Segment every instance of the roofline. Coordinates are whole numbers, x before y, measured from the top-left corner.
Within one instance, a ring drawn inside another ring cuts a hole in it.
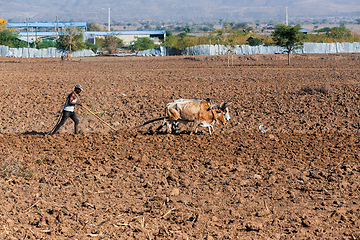
[[[74,27],[72,26],[79,27],[85,27],[87,26],[87,22],[83,21],[84,22],[33,22],[25,23],[27,22],[13,23],[9,23],[9,22],[5,25],[8,27],[12,27],[16,28],[21,27]]]
[[[166,31],[164,30],[146,30],[142,31],[136,30],[138,31],[132,30],[128,30],[130,31],[86,31],[82,32],[85,34],[100,35],[137,35],[142,34],[146,35],[157,34],[166,34]]]
[[[159,35],[166,34],[166,30],[149,30],[147,31],[83,31],[83,35],[93,35],[97,36],[116,35]],[[62,35],[61,31],[60,33],[54,32],[18,32],[19,36],[39,36],[37,37],[46,36],[53,36]]]

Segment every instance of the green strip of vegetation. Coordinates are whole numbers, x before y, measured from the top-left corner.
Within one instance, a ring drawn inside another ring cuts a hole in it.
[[[248,27],[246,23],[241,23],[237,24],[224,24],[223,29],[207,32],[203,32],[199,35],[195,35],[191,33],[191,28],[185,27],[181,33],[174,36],[170,30],[166,30],[166,39],[161,45],[171,47],[183,50],[187,47],[202,45],[216,44],[229,46],[242,45],[247,44],[253,46],[259,45],[272,46],[278,45],[274,38],[274,33],[266,35],[252,32],[253,28]],[[76,28],[67,28],[59,37],[57,41],[45,40],[38,40],[30,44],[30,47],[41,49],[42,48],[55,47],[64,51],[74,51],[84,49],[90,49],[95,52],[99,51],[105,51],[111,54],[116,53],[119,48],[123,47],[123,41],[114,36],[107,36],[103,38],[96,37],[96,44],[82,42],[82,33],[80,29]],[[329,43],[338,42],[360,42],[360,36],[352,32],[344,26],[338,27],[317,29],[315,34],[303,34],[301,42]],[[14,29],[8,28],[3,24],[0,24],[0,44],[14,48],[18,48],[27,47],[27,43],[18,39],[18,34]],[[154,48],[157,46],[149,38],[139,38],[130,46],[126,49],[136,51]]]

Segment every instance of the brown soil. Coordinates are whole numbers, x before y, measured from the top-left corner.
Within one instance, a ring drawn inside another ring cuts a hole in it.
[[[359,112],[360,54],[291,55],[292,65],[287,67],[287,57],[283,55],[234,56],[229,67],[227,56],[202,56],[142,58],[136,57],[117,58],[105,57],[84,58],[65,61],[58,59],[22,59],[0,58],[0,152],[0,239],[360,239],[360,169]],[[162,133],[154,134],[154,130],[161,122],[153,123],[129,132],[126,129],[151,119],[162,117],[165,103],[178,98],[194,98],[203,99],[209,97],[217,104],[223,101],[232,102],[230,110],[232,120],[225,126],[215,125],[215,134],[210,136],[205,128],[201,128],[198,134],[189,135],[189,126],[182,125],[180,134],[173,135]],[[77,83],[84,87],[84,104],[119,131],[114,132],[80,107],[76,109],[81,122],[81,133],[74,136],[71,119],[56,135],[45,135],[55,124],[67,94],[71,92]],[[267,133],[259,130],[261,124]]]

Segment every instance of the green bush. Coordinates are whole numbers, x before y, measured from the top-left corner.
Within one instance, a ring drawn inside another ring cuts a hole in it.
[[[315,31],[319,33],[315,35],[313,34],[307,34],[305,37],[304,42],[312,42],[323,43],[342,42],[359,42],[360,40],[360,36],[351,32],[350,30],[345,28],[346,27],[334,27],[332,28],[326,27]]]
[[[258,38],[255,38],[251,37],[247,39],[248,44],[251,46],[255,46],[262,45],[263,43],[262,39]]]
[[[39,39],[37,39],[33,45],[35,45],[35,48],[40,49],[52,47],[55,47],[55,42],[51,40]]]
[[[95,53],[98,51],[99,47],[99,45],[88,42],[85,42],[86,48],[91,50]]]
[[[156,48],[157,46],[151,39],[147,38],[140,38],[136,41],[135,41],[133,45],[129,47],[130,50],[141,51],[143,50]]]
[[[4,24],[0,24],[0,45],[9,46],[7,47],[15,48],[19,48],[26,47],[27,45],[27,43],[17,39],[18,35],[18,33],[10,28],[7,28]]]

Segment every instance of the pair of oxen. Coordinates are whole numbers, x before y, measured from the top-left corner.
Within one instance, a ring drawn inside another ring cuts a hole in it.
[[[228,108],[231,103],[223,102],[217,106],[213,103],[211,99],[207,98],[206,100],[188,99],[179,99],[165,105],[164,122],[155,130],[159,131],[163,126],[167,125],[167,133],[176,132],[178,131],[178,123],[186,124],[190,122],[194,124],[193,125],[190,134],[197,133],[199,127],[207,127],[210,135],[214,132],[214,127],[213,127],[216,122],[219,122],[224,125],[231,119]]]
[[[213,127],[216,122],[219,122],[224,125],[231,119],[230,116],[228,106],[232,103],[223,102],[217,106],[213,103],[211,99],[207,98],[206,100],[188,99],[179,99],[165,105],[164,117],[150,120],[141,124],[128,129],[129,131],[134,129],[154,122],[163,120],[163,122],[156,130],[158,133],[162,127],[166,125],[167,127],[166,133],[178,132],[178,124],[181,123],[185,124],[189,123],[193,123],[192,129],[190,133],[191,134],[195,132],[196,134],[199,127],[207,127],[210,135],[214,132],[214,127]]]

